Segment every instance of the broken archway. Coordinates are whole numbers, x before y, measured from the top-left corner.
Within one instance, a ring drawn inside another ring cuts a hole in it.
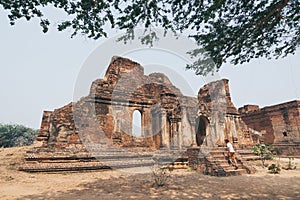
[[[207,117],[203,116],[199,116],[197,119],[196,124],[196,142],[197,146],[201,146],[204,142],[205,138],[207,135],[207,128],[209,123],[209,119],[208,121]]]

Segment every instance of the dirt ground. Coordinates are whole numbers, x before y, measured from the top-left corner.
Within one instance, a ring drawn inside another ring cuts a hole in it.
[[[185,169],[172,171],[164,187],[157,187],[154,183],[152,173],[150,168],[135,168],[119,170],[111,170],[75,173],[68,172],[56,173],[27,173],[16,170],[22,161],[22,156],[26,149],[31,147],[19,147],[17,148],[0,148],[0,199],[73,199],[146,199],[300,199],[300,159],[295,159],[298,168],[295,170],[282,170],[280,174],[269,174],[267,168],[262,168],[260,162],[253,163],[259,172],[251,175],[247,175],[226,177],[214,177],[200,174],[194,171]],[[287,165],[288,159],[281,158],[279,162],[283,167]],[[277,161],[267,161],[273,163]]]

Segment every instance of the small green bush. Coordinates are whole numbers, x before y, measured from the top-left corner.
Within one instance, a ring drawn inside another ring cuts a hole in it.
[[[268,171],[269,169],[270,173],[275,174],[279,174],[281,170],[281,167],[280,166],[273,163],[274,164],[272,164],[268,166]]]

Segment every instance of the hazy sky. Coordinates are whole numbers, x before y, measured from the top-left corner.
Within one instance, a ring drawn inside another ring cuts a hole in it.
[[[29,22],[20,21],[15,26],[11,27],[8,22],[7,18],[2,9],[0,8],[0,97],[1,101],[0,106],[0,123],[19,123],[34,128],[39,128],[43,110],[52,110],[63,106],[72,101],[77,78],[79,74],[92,52],[99,52],[99,49],[108,39],[102,39],[98,41],[87,39],[81,36],[71,39],[69,32],[59,32],[52,26],[48,34],[42,33],[37,21]],[[300,73],[300,54],[298,50],[297,55],[291,55],[284,59],[270,61],[263,59],[255,60],[241,66],[224,65],[219,73],[220,76],[229,79],[232,100],[236,107],[240,107],[246,104],[255,104],[261,107],[272,105],[298,99],[300,99],[300,81],[299,77]],[[145,56],[148,51],[138,52],[130,52],[122,55],[137,61],[147,69],[168,69],[164,73],[171,72],[179,67],[183,72],[174,72],[179,78],[184,77],[183,73],[192,73],[190,72],[184,72],[184,62],[172,58],[165,55],[163,61],[155,60],[153,57]],[[196,93],[203,83],[203,79],[198,77],[199,83],[191,79],[187,78],[190,84],[196,83],[192,87],[192,92]],[[102,60],[107,66],[99,66],[99,74],[95,73],[94,77],[102,78],[103,70],[109,65],[109,60]],[[102,59],[100,52],[97,59]],[[149,56],[154,53],[149,52]],[[158,54],[157,50],[154,54]],[[167,66],[169,62],[171,66]],[[117,54],[112,53],[112,56]],[[152,64],[149,59],[153,61]]]

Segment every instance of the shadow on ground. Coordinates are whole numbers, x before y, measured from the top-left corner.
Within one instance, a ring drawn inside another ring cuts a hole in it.
[[[71,200],[80,199],[88,200],[99,199],[248,199],[299,199],[300,193],[300,177],[280,177],[280,175],[266,175],[261,177],[253,176],[212,177],[192,172],[190,172],[183,175],[173,174],[171,176],[164,187],[156,187],[153,183],[153,178],[150,173],[146,174],[137,174],[126,177],[122,176],[117,178],[101,179],[91,183],[82,184],[77,187],[81,189],[49,193],[45,193],[38,195],[23,196],[21,200],[28,199],[73,199]]]

